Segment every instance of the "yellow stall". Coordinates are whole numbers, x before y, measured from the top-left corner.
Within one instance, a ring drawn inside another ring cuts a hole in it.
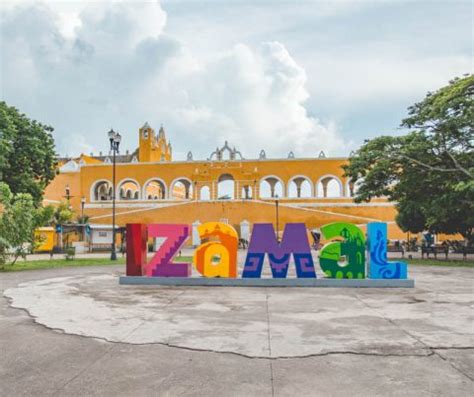
[[[56,235],[54,227],[40,227],[35,230],[35,238],[40,244],[36,247],[35,252],[39,252],[52,251],[55,243],[55,237]]]

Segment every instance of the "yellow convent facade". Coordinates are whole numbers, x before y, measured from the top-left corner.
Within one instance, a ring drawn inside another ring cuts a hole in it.
[[[369,203],[355,204],[352,199],[354,185],[344,177],[341,166],[347,163],[348,158],[327,158],[322,151],[316,158],[296,158],[291,151],[287,158],[269,159],[263,149],[257,159],[244,159],[240,152],[225,142],[224,147],[218,148],[205,160],[194,160],[192,153],[188,153],[186,161],[173,161],[171,147],[162,126],[157,133],[146,123],[139,131],[139,146],[135,153],[117,156],[116,171],[116,224],[122,226],[128,223],[189,223],[215,221],[229,222],[239,231],[242,222],[254,223],[265,222],[277,223],[276,204],[278,199],[278,221],[280,232],[286,222],[304,222],[309,229],[317,228],[326,223],[338,221],[350,222],[364,227],[369,221],[383,221],[389,224],[389,238],[400,239],[406,237],[394,222],[396,210],[393,204],[384,199],[376,199]],[[45,204],[58,203],[66,197],[66,189],[71,205],[77,214],[81,213],[82,206],[91,223],[112,224],[112,156],[81,155],[78,159],[61,159],[59,173],[45,191]]]

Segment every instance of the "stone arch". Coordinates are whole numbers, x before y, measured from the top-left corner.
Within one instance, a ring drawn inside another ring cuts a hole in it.
[[[167,188],[165,182],[160,178],[149,178],[144,184],[142,194],[143,200],[161,200],[167,198]]]
[[[169,192],[169,198],[174,199],[189,200],[193,198],[193,183],[189,178],[185,177],[179,177],[174,179],[170,185]]]
[[[211,200],[211,191],[209,186],[205,185],[206,186],[202,186],[199,191],[199,200],[206,201]]]
[[[273,198],[277,196],[281,198],[281,197],[285,197],[285,185],[282,179],[275,175],[268,175],[260,179],[259,184],[259,198]]]
[[[314,196],[313,183],[310,178],[304,175],[296,175],[291,178],[288,182],[287,189],[287,198],[310,198]]]
[[[219,176],[217,183],[217,198],[220,200],[231,199],[235,199],[235,180],[233,175],[227,173]]]
[[[358,191],[359,187],[363,180],[364,179],[360,178],[356,180],[355,183],[350,179],[347,180],[345,187],[346,188],[345,192],[345,196],[348,197],[354,197],[355,193]]]
[[[106,179],[102,179],[95,181],[92,185],[90,189],[90,201],[105,201],[112,200],[112,185],[110,181]]]
[[[118,184],[116,190],[116,198],[119,200],[140,200],[140,190],[141,192],[140,184],[135,179],[129,178],[123,178]]]
[[[316,184],[316,197],[321,198],[343,197],[344,195],[343,185],[339,177],[331,174],[327,174],[320,177]]]

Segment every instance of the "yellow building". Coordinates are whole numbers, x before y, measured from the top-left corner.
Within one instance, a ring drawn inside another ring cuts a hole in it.
[[[216,148],[206,160],[194,160],[192,153],[188,153],[186,161],[173,161],[171,147],[162,126],[157,133],[146,123],[139,131],[139,147],[135,152],[117,156],[116,177],[116,223],[121,226],[127,223],[188,223],[212,221],[228,222],[239,230],[240,223],[245,220],[251,224],[259,222],[271,222],[276,224],[276,200],[278,200],[278,222],[281,230],[287,222],[304,222],[311,230],[329,222],[344,221],[363,226],[369,221],[386,221],[389,225],[389,238],[400,239],[407,237],[395,224],[396,208],[385,199],[376,199],[369,203],[355,204],[351,197],[356,186],[344,177],[342,167],[349,159],[326,157],[323,152],[312,158],[296,158],[291,151],[286,158],[273,159],[267,157],[263,149],[255,160],[243,158],[242,154],[226,142],[222,147]],[[96,156],[81,155],[78,159],[61,159],[59,173],[47,188],[45,194],[45,203],[55,203],[64,199],[66,189],[69,189],[70,202],[77,214],[81,214],[81,204],[91,223],[112,224],[112,157],[104,155]]]

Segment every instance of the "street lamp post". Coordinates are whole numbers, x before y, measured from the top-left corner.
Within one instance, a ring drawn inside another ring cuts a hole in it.
[[[81,199],[81,223],[84,223],[84,208],[86,201],[85,197],[83,196]]]
[[[116,249],[116,243],[115,214],[115,210],[116,190],[115,186],[116,182],[116,155],[118,152],[121,139],[121,135],[117,132],[116,133],[112,128],[108,133],[110,144],[110,148],[113,154],[113,162],[112,193],[112,239],[111,256],[111,260],[117,260]]]
[[[85,230],[84,213],[84,208],[86,200],[84,196],[82,196],[81,199],[81,216],[82,232],[82,236],[84,242],[85,240]]]
[[[64,196],[68,202],[69,202],[72,197],[70,192],[70,188],[69,185],[66,185],[65,190],[65,196]]]
[[[65,188],[65,194],[63,197],[66,199],[67,203],[68,209],[71,209],[70,201],[74,196],[71,195],[71,192],[69,184],[67,184]],[[62,224],[60,224],[60,232],[58,238],[59,236],[59,247],[62,248],[63,244],[63,233]]]
[[[278,244],[279,242],[279,205],[279,199],[278,195],[275,195],[276,214],[276,237]]]

